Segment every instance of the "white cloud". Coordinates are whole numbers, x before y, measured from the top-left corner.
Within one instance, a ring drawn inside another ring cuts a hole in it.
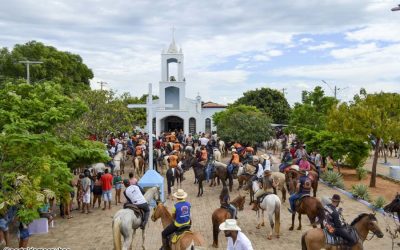
[[[379,23],[377,24],[372,24],[362,28],[354,31],[346,32],[346,36],[347,40],[364,42],[367,41],[379,41],[396,42],[400,41],[400,32],[399,23]]]
[[[338,59],[353,58],[357,57],[362,56],[369,53],[373,53],[377,52],[378,48],[375,43],[370,43],[366,44],[358,44],[356,47],[352,48],[346,48],[334,50],[333,49],[330,53],[333,57]]]
[[[314,42],[314,39],[307,37],[305,38],[303,38],[298,41],[301,43],[305,43]]]
[[[333,42],[325,41],[324,42],[318,45],[308,46],[308,50],[314,51],[317,50],[323,50],[333,48],[338,46]]]

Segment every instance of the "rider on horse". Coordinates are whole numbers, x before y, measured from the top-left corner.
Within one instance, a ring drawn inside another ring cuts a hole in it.
[[[168,236],[172,234],[182,228],[189,229],[191,224],[190,212],[191,208],[191,204],[185,200],[187,193],[182,189],[178,189],[173,195],[177,200],[173,208],[172,213],[172,218],[175,220],[162,231],[162,246],[160,250],[168,249]]]
[[[144,214],[142,222],[140,226],[141,229],[144,229],[148,221],[148,220],[150,213],[150,209],[148,204],[144,196],[143,195],[141,188],[137,185],[131,185],[129,179],[124,179],[123,183],[126,188],[124,192],[123,193],[125,197],[128,202],[124,205],[124,209],[125,208],[127,204],[133,204],[144,212]]]
[[[230,161],[228,165],[228,172],[231,173],[233,172],[234,167],[238,167],[240,163],[240,159],[239,155],[236,150],[237,149],[232,149],[232,156]]]
[[[231,218],[237,219],[237,211],[236,207],[231,204],[230,205],[230,200],[229,191],[227,186],[223,186],[223,188],[219,197],[220,198],[220,202],[221,208],[224,208],[229,210],[231,215]]]
[[[300,177],[297,183],[296,188],[297,192],[296,193],[291,195],[289,199],[290,205],[290,209],[288,209],[290,213],[294,213],[296,212],[295,208],[295,204],[297,200],[304,196],[310,195],[311,187],[311,181],[307,176],[307,172],[304,170],[300,170],[299,172],[301,176]]]
[[[260,198],[265,195],[271,194],[273,193],[273,189],[277,187],[279,185],[277,184],[272,176],[272,172],[271,170],[262,171],[265,178],[264,184],[262,188],[258,189],[254,195],[255,200],[254,203],[252,210],[257,211],[258,211],[259,208]]]
[[[282,172],[283,172],[285,168],[291,165],[292,165],[292,156],[289,150],[290,149],[285,148],[283,156],[281,162],[282,162],[280,166],[279,167],[279,171]]]
[[[349,247],[353,246],[357,243],[357,239],[354,239],[346,228],[347,228],[347,225],[344,220],[342,214],[342,209],[338,207],[341,201],[341,197],[337,194],[334,194],[331,199],[332,203],[325,206],[325,210],[328,216],[327,215],[328,221],[327,226],[326,226],[329,232],[346,240]]]

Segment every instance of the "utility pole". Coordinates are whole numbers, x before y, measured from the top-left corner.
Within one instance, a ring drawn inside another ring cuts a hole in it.
[[[282,88],[282,93],[284,98],[285,96],[287,88],[286,90],[286,88]]]
[[[109,83],[102,81],[96,83],[100,84],[101,90],[103,90],[103,87]]]
[[[327,85],[331,90],[334,94],[334,97],[337,101],[337,95],[340,90],[344,90],[348,88],[349,87],[341,88],[340,88],[335,85],[333,89],[326,81],[322,80],[321,81]]]
[[[27,76],[27,84],[30,84],[30,65],[33,64],[41,64],[44,62],[38,61],[32,61],[26,60],[24,61],[19,61],[19,63],[26,64]]]

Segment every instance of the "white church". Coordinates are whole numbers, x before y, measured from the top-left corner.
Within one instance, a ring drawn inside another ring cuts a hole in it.
[[[167,132],[176,130],[180,131],[183,130],[184,134],[203,132],[209,133],[216,130],[215,126],[212,119],[212,115],[217,112],[224,110],[226,106],[211,102],[202,102],[201,98],[199,95],[194,99],[186,98],[186,80],[184,76],[184,57],[181,47],[178,51],[174,37],[167,51],[163,50],[161,56],[161,80],[159,83],[159,100],[154,100],[154,104],[159,104],[162,108],[153,109],[153,132],[159,135],[163,132]],[[169,107],[165,107],[166,104],[170,104]]]

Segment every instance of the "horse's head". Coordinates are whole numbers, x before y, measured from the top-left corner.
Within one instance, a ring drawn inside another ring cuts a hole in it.
[[[357,224],[361,223],[361,228],[367,229],[369,233],[369,231],[370,231],[379,238],[382,238],[384,235],[378,225],[377,220],[375,216],[375,214],[370,214],[362,213],[364,214],[360,214],[351,224],[351,226],[355,226]]]
[[[151,220],[154,222],[158,220],[160,217],[161,219],[161,212],[164,206],[162,202],[157,202],[157,204],[153,209],[153,213],[151,217]]]
[[[245,199],[246,197],[241,195],[239,192],[239,196],[235,198],[232,202],[232,204],[233,204],[237,207],[239,211],[242,211],[244,209]]]

